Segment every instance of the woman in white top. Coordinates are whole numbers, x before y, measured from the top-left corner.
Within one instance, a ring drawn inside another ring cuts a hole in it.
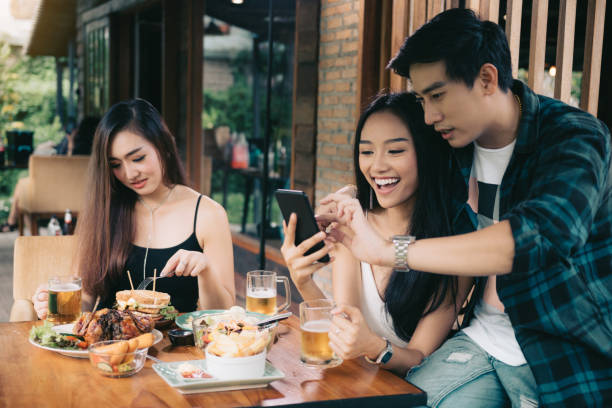
[[[325,254],[332,253],[333,285],[333,296],[337,305],[329,336],[332,349],[344,360],[363,356],[403,376],[412,367],[421,363],[424,357],[436,350],[447,337],[471,286],[471,279],[422,273],[417,271],[402,272],[358,262],[348,249],[322,231],[299,245],[294,244],[297,216],[293,213],[285,229],[285,240],[281,249],[293,280],[304,299],[324,298],[324,294],[312,279],[312,274],[325,265],[315,261]],[[367,221],[380,234],[390,239],[396,235],[414,235],[418,238],[447,235],[451,232],[441,188],[446,179],[444,168],[448,167],[448,146],[424,124],[422,109],[411,93],[380,94],[361,115],[356,131],[354,157],[357,191],[355,200],[367,213]],[[315,244],[325,240],[326,247],[306,257],[304,253]]]

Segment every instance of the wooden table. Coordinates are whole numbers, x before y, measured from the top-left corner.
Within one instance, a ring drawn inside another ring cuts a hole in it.
[[[299,320],[293,315],[279,327],[279,332],[284,332],[269,353],[268,358],[273,365],[284,372],[285,379],[273,382],[265,388],[183,395],[166,384],[151,368],[152,362],[148,359],[143,370],[131,377],[118,379],[104,377],[95,372],[88,360],[68,357],[35,347],[28,342],[28,335],[33,323],[0,323],[0,407],[130,407],[216,407],[254,406],[274,406],[304,403],[308,406],[324,407],[331,406],[354,406],[358,403],[364,406],[404,406],[425,405],[426,397],[420,390],[387,370],[381,369],[360,359],[343,362],[340,366],[325,370],[305,368],[299,364],[300,341]],[[173,347],[165,335],[163,341],[151,348],[148,353],[166,362],[203,358],[201,351],[193,347]]]

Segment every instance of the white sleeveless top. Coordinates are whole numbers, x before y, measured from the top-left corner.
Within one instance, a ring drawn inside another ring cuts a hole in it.
[[[407,343],[398,337],[395,332],[393,326],[392,318],[386,310],[385,305],[378,292],[370,264],[361,261],[361,272],[362,282],[360,294],[360,309],[364,317],[365,321],[371,330],[379,336],[386,338],[394,345],[400,347],[406,347]]]

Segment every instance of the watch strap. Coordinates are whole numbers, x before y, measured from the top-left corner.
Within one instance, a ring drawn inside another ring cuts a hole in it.
[[[394,269],[402,271],[409,271],[408,262],[408,246],[416,241],[416,239],[414,236],[406,235],[397,235],[392,237],[392,241],[394,246],[395,256]]]

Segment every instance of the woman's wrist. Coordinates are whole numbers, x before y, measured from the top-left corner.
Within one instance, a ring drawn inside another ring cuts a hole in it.
[[[366,351],[364,355],[370,359],[370,360],[375,361],[383,350],[385,349],[387,344],[386,340],[381,337],[373,335],[374,341],[370,345]]]
[[[326,297],[321,290],[312,278],[311,274],[307,279],[303,280],[300,284],[295,283],[298,291],[304,300],[309,300],[321,298]]]

